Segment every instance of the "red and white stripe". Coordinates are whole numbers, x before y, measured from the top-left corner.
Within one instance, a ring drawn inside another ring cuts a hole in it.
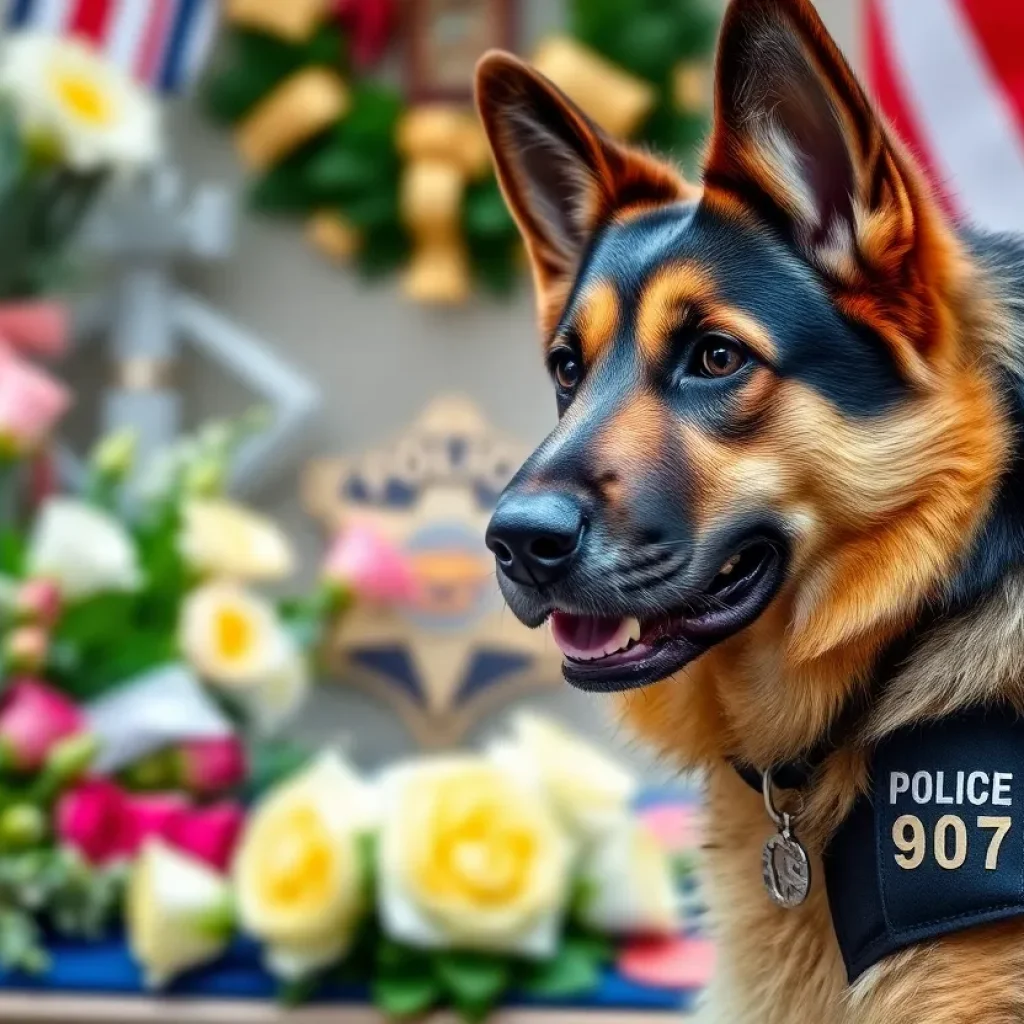
[[[86,39],[106,54],[114,64],[141,82],[161,91],[176,91],[194,81],[202,69],[214,38],[218,20],[218,0],[8,0],[7,26],[12,29],[27,28],[57,35],[68,35]]]
[[[1024,2],[1020,0],[865,0],[867,74],[881,107],[924,165],[954,213],[984,228],[1024,232]]]

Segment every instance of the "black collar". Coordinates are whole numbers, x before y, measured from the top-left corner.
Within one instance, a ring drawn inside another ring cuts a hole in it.
[[[821,739],[797,758],[771,767],[772,783],[776,789],[800,790],[806,788],[811,779],[824,762],[853,735],[866,716],[876,694],[875,688],[871,687],[849,700]],[[762,792],[763,772],[747,762],[730,758],[731,765],[744,781],[758,793]]]
[[[814,775],[826,760],[853,736],[898,670],[909,657],[919,640],[939,619],[950,613],[929,609],[924,612],[912,628],[891,642],[884,650],[875,665],[869,685],[860,689],[849,699],[829,727],[823,737],[796,758],[770,767],[773,786],[778,789],[801,790],[807,787]],[[762,792],[764,771],[740,759],[730,758],[729,762],[742,779],[758,793]]]

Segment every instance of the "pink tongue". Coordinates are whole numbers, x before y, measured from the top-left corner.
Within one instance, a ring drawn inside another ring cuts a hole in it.
[[[572,655],[602,653],[604,648],[619,630],[622,618],[604,618],[581,616],[556,611],[552,615],[552,632],[556,643],[563,652]]]

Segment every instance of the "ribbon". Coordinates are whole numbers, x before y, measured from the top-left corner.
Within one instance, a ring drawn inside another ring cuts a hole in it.
[[[306,141],[335,123],[346,114],[351,103],[350,93],[337,73],[325,67],[309,67],[290,76],[252,110],[236,130],[236,145],[245,162],[253,169],[266,170]]]
[[[414,301],[439,304],[463,302],[472,288],[469,263],[461,225],[462,202],[467,181],[485,175],[490,165],[487,143],[476,120],[457,107],[439,104],[416,107],[404,116],[398,127],[398,148],[407,160],[401,184],[400,205],[403,220],[413,240],[413,254],[402,284],[406,293]]]
[[[570,37],[553,36],[543,40],[532,62],[539,71],[549,78],[603,129],[616,138],[628,138],[639,129],[652,110],[657,100],[656,90],[651,84],[631,74]]]

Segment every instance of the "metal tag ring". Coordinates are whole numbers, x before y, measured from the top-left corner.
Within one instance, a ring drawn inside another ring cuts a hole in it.
[[[762,790],[765,808],[767,813],[776,826],[782,831],[788,831],[793,823],[798,819],[803,810],[803,797],[798,793],[799,805],[796,811],[792,813],[781,811],[776,807],[773,795],[773,772],[769,770],[762,773]]]

